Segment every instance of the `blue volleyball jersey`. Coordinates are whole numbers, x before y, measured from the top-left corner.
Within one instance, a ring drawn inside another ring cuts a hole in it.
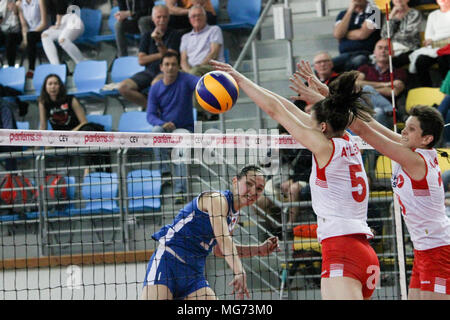
[[[200,268],[202,273],[206,262],[206,258],[217,243],[210,220],[209,214],[198,209],[198,200],[205,193],[202,193],[182,208],[172,223],[162,227],[159,231],[152,235],[152,238],[160,243],[159,247],[167,248],[165,249],[174,255],[181,261],[196,268]],[[229,209],[227,216],[227,221],[230,233],[233,230],[239,215],[239,211],[236,211],[233,206],[233,195],[231,191],[225,190],[219,192],[226,197]]]

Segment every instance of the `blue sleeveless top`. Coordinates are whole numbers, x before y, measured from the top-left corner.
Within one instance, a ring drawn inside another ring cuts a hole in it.
[[[175,253],[178,259],[195,268],[199,268],[203,271],[207,257],[217,243],[210,220],[209,213],[199,210],[198,205],[198,200],[206,192],[203,192],[181,209],[172,223],[164,226],[157,232],[152,235],[152,238],[160,243],[160,248],[167,248],[168,252]],[[227,216],[227,221],[230,233],[233,230],[239,215],[239,211],[236,211],[233,206],[233,195],[231,191],[225,190],[219,192],[226,197],[229,209]]]

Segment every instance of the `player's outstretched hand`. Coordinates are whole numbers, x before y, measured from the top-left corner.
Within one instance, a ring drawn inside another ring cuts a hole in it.
[[[273,237],[269,237],[266,241],[259,246],[258,251],[258,255],[261,256],[266,256],[270,254],[275,251],[276,252],[280,252],[281,250],[279,246],[278,237],[274,236]]]
[[[243,75],[241,74],[237,71],[229,64],[222,62],[214,60],[210,60],[209,63],[212,66],[218,71],[221,71],[226,72],[230,75],[238,82],[239,82],[239,80],[243,78]]]
[[[245,299],[244,298],[244,293],[249,299],[250,297],[246,282],[246,274],[244,270],[243,272],[235,275],[233,280],[229,283],[229,285],[234,287],[233,288],[232,294],[236,293],[239,300]]]
[[[326,98],[318,92],[318,91],[311,87],[305,85],[299,75],[296,72],[289,80],[292,84],[288,87],[299,95],[295,96],[291,96],[291,100],[295,101],[296,100],[300,100],[305,101],[308,105],[313,104],[320,101]]]
[[[328,86],[320,81],[320,80],[313,71],[309,63],[303,60],[301,60],[297,65],[297,70],[296,74],[307,80],[310,87],[315,90],[320,94],[325,97],[329,95],[329,90]]]

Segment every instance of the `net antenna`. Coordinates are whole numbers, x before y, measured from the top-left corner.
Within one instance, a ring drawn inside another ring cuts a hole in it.
[[[391,97],[393,116],[393,126],[394,132],[397,132],[397,128],[396,109],[395,99],[394,88],[394,78],[392,60],[392,51],[391,38],[389,24],[390,23],[389,18],[389,4],[390,3],[386,2],[386,9],[387,31],[388,35],[387,37],[389,49],[389,69],[390,73],[391,91]]]

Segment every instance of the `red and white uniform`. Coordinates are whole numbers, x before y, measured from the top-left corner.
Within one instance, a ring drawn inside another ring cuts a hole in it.
[[[445,194],[437,158],[437,153],[435,149],[416,149],[415,151],[423,158],[426,164],[426,175],[422,180],[418,181],[411,179],[398,163],[394,163],[392,178],[392,185],[394,193],[398,196],[400,207],[414,246],[414,250],[426,250],[442,246],[450,245],[450,219],[446,216],[445,205]]]
[[[422,180],[412,180],[399,164],[395,163],[393,167],[392,184],[393,190],[398,198],[401,212],[404,218],[414,246],[414,262],[409,287],[415,289],[450,295],[450,219],[446,216],[445,205],[445,194],[437,158],[437,153],[435,149],[416,149],[415,151],[421,156],[426,164],[426,174]]]
[[[372,238],[373,234],[367,224],[367,214],[369,194],[368,180],[365,171],[360,151],[356,143],[348,135],[341,138],[331,138],[334,147],[332,155],[328,163],[322,168],[318,167],[316,158],[314,157],[310,179],[310,184],[313,210],[317,216],[318,226],[317,233],[319,243],[327,238],[345,235],[356,234],[365,234],[368,238]]]

